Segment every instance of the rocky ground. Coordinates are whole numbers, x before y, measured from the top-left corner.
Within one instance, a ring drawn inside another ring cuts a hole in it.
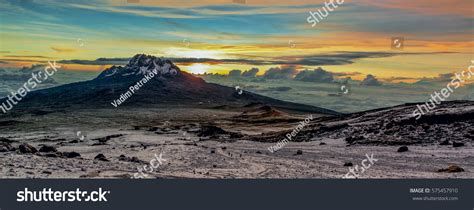
[[[153,171],[145,174],[149,178],[341,178],[362,161],[372,154],[377,161],[362,173],[358,173],[358,178],[474,178],[474,156],[472,144],[474,133],[474,102],[445,103],[432,113],[415,122],[409,114],[413,112],[414,104],[353,114],[341,117],[327,117],[315,115],[313,120],[297,134],[293,140],[273,154],[268,149],[296,127],[307,115],[289,114],[271,107],[254,104],[247,107],[216,107],[212,108],[162,107],[151,109],[120,109],[38,110],[22,113],[10,118],[0,118],[0,178],[129,178],[159,154],[166,160]]]

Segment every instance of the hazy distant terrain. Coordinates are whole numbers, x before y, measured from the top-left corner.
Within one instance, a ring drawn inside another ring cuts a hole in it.
[[[6,97],[11,92],[15,91],[31,78],[32,68],[26,68],[21,69],[0,69],[0,98]],[[37,89],[41,89],[75,82],[89,80],[97,76],[101,72],[88,71],[60,70],[53,75],[52,79],[50,79],[46,82],[44,82],[37,87]],[[39,66],[33,69],[36,71],[40,70],[44,68],[44,66]]]
[[[225,75],[201,75],[199,76],[208,82],[231,87],[239,86],[243,91],[247,91],[282,100],[322,107],[345,113],[349,113],[393,106],[405,103],[414,102],[422,102],[430,100],[430,94],[443,88],[450,81],[444,81],[422,82],[413,84],[401,83],[384,83],[380,86],[371,86],[361,85],[359,81],[350,81],[347,86],[348,94],[342,94],[341,87],[342,83],[338,82],[327,83],[307,82],[289,79],[266,79],[259,77],[255,78],[243,77],[233,77]],[[58,85],[94,79],[101,71],[82,71],[60,70],[53,77],[55,82],[40,86],[40,88],[53,87]],[[23,74],[22,77],[17,76],[14,80],[4,75],[18,75],[18,70],[7,69],[9,70],[0,71],[1,84],[0,82],[0,98],[19,87],[29,79],[30,74]],[[474,100],[474,84],[470,84],[456,90],[447,100]]]
[[[396,84],[385,83],[379,86],[371,86],[361,85],[359,81],[351,81],[347,87],[349,91],[348,94],[339,94],[342,96],[334,96],[341,92],[341,83],[335,83],[305,82],[296,80],[284,79],[272,79],[221,76],[219,75],[203,75],[202,78],[209,82],[220,84],[233,87],[237,86],[241,87],[244,91],[250,91],[274,98],[326,108],[345,113],[349,113],[387,107],[413,102],[422,102],[429,101],[430,95],[435,91],[439,91],[447,85],[450,81],[434,82],[428,82],[412,84],[406,84],[402,83]],[[458,89],[450,96],[448,100],[474,100],[474,83]]]

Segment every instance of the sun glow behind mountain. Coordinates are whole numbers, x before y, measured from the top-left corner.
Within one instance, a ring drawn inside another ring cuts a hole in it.
[[[193,65],[186,67],[185,66],[185,71],[186,70],[194,74],[202,74],[206,73],[206,72],[210,67],[209,65],[199,64],[193,64]]]
[[[223,54],[224,53],[216,50],[199,50],[195,49],[179,48],[172,48],[168,50],[164,53],[168,56],[174,57],[189,58],[205,58],[220,59],[224,58]]]

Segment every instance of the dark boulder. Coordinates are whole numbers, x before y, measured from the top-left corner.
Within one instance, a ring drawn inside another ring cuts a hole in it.
[[[96,160],[103,161],[109,161],[106,157],[106,156],[102,154],[98,154],[94,159]]]
[[[451,165],[447,168],[443,169],[439,169],[438,172],[444,172],[453,173],[460,172],[464,172],[464,169],[456,165]]]
[[[453,147],[460,147],[464,146],[464,143],[460,142],[453,142]]]
[[[450,145],[449,139],[448,141],[447,139],[439,143],[439,145]]]
[[[34,147],[26,143],[24,143],[19,146],[19,151],[22,153],[31,153],[33,154],[37,152],[37,149]]]
[[[408,147],[407,146],[403,146],[401,147],[396,151],[399,152],[407,152],[408,151]]]
[[[46,145],[44,145],[38,150],[41,152],[48,153],[53,152],[57,152],[57,149],[55,147]]]
[[[75,152],[63,152],[63,156],[69,158],[81,157],[81,155],[79,153]]]

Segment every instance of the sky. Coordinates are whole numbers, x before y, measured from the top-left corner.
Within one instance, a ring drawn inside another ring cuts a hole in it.
[[[143,53],[169,58],[184,70],[193,73],[216,73],[225,74],[234,69],[247,70],[255,67],[261,69],[260,74],[271,67],[293,68],[299,71],[321,67],[331,72],[351,74],[354,79],[362,79],[369,73],[382,80],[393,82],[414,82],[422,78],[434,78],[441,74],[457,72],[466,69],[474,58],[474,0],[346,0],[313,27],[307,20],[310,11],[316,11],[324,6],[325,1],[317,0],[117,0],[0,0],[0,68],[19,68],[52,60],[63,61],[63,69],[71,71],[83,70],[90,71],[100,71],[109,66],[139,53]],[[393,37],[403,37],[403,49],[392,49]]]

